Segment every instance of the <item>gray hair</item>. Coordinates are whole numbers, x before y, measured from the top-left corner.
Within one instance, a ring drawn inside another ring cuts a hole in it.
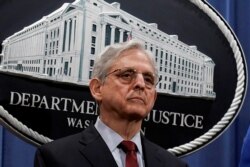
[[[117,43],[109,46],[105,48],[105,50],[97,57],[95,61],[93,70],[92,74],[92,78],[97,78],[101,80],[102,81],[104,81],[105,77],[108,72],[108,71],[123,52],[129,50],[133,49],[137,49],[143,52],[149,59],[151,64],[154,69],[154,72],[156,76],[158,76],[158,72],[155,60],[153,54],[149,51],[145,49],[144,45],[140,41],[133,39],[126,42],[121,43]]]

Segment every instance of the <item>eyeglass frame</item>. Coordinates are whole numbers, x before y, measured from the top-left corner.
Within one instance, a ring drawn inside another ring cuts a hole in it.
[[[157,85],[160,81],[161,79],[158,75],[151,72],[137,72],[139,71],[132,67],[125,67],[123,68],[119,68],[112,71],[108,73],[104,76],[104,78],[108,77],[108,76],[113,74],[119,71],[120,73],[115,76],[117,77],[124,82],[128,82],[125,84],[130,84],[136,79],[138,74],[142,74],[144,81],[145,84],[147,88],[151,89]],[[124,73],[129,71],[129,70],[133,70],[129,72],[131,72],[133,72],[132,76],[131,74],[131,79],[127,80],[122,78],[122,74],[124,74]],[[150,83],[145,80],[145,74],[150,74],[147,76],[152,76],[153,80],[154,83],[153,83],[150,85],[146,83]]]

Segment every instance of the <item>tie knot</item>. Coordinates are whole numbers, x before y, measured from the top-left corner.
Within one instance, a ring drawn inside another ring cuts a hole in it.
[[[120,145],[120,146],[125,153],[132,151],[137,151],[137,148],[135,143],[131,141],[125,141],[125,140],[121,142]]]

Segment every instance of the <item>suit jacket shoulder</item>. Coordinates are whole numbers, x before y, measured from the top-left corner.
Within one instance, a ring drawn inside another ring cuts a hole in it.
[[[95,126],[91,126],[83,131],[83,132],[73,135],[56,140],[50,143],[44,145],[37,149],[35,160],[35,167],[73,167],[71,166],[78,167],[82,166],[87,167],[93,166],[96,167],[110,166],[108,167],[117,167],[116,163],[113,157],[106,144],[103,140],[100,135],[94,127]]]
[[[155,167],[153,166],[162,167],[187,167],[187,164],[177,157],[161,147],[150,141],[144,137],[142,137],[142,141],[144,154],[145,166],[148,167]]]

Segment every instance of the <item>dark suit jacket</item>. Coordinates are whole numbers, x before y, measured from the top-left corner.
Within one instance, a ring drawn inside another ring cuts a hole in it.
[[[35,167],[118,167],[109,149],[104,141],[93,125],[88,128],[80,133],[60,139],[44,145],[37,150],[35,157]],[[149,141],[144,137],[142,137],[142,144],[144,157],[145,167],[186,167],[186,164],[181,161],[177,158],[165,150]]]

